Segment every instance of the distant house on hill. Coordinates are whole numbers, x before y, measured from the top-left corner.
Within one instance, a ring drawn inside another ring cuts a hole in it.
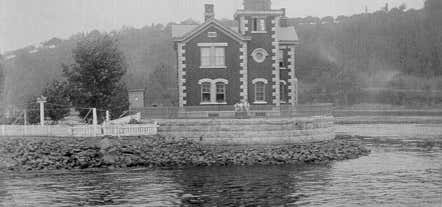
[[[205,5],[205,22],[200,25],[172,25],[172,34],[176,46],[178,65],[178,79],[179,107],[206,105],[233,105],[242,101],[248,102],[252,105],[270,105],[279,106],[283,104],[297,105],[297,79],[295,73],[295,48],[298,43],[298,37],[294,27],[289,27],[285,9],[271,10],[271,0],[244,0],[244,9],[236,11],[233,18],[238,22],[239,28],[227,27],[215,18],[214,5],[210,4]]]

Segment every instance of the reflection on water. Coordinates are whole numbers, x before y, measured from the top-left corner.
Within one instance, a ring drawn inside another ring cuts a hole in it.
[[[197,168],[182,170],[140,170],[38,174],[0,175],[0,206],[176,206],[185,205],[224,206],[258,205],[265,206],[285,205],[305,206],[440,206],[442,202],[442,157],[441,140],[399,140],[366,138],[362,140],[372,149],[372,155],[354,160],[343,161],[325,165],[291,166],[270,166],[217,168]]]

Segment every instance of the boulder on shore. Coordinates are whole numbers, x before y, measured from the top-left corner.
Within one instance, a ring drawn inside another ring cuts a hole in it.
[[[98,168],[154,167],[181,168],[185,167],[206,166],[257,165],[278,165],[300,163],[309,163],[328,162],[336,160],[353,159],[367,155],[371,152],[357,142],[344,139],[338,139],[327,141],[279,146],[210,146],[201,144],[197,142],[184,139],[175,139],[158,136],[139,136],[122,138],[112,137],[86,138],[5,138],[0,139],[0,170],[10,170],[14,171],[75,169]]]

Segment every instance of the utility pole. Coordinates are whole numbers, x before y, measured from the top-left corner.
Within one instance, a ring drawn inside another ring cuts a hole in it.
[[[41,104],[40,105],[40,125],[43,126],[44,126],[44,103],[48,102],[47,101],[47,98],[43,96],[41,96],[37,98],[37,103]]]

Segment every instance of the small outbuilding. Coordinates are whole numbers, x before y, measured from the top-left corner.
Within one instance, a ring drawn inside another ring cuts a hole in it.
[[[127,91],[129,92],[129,108],[132,109],[141,108],[145,107],[145,100],[144,102],[145,94],[145,89],[135,89]]]

